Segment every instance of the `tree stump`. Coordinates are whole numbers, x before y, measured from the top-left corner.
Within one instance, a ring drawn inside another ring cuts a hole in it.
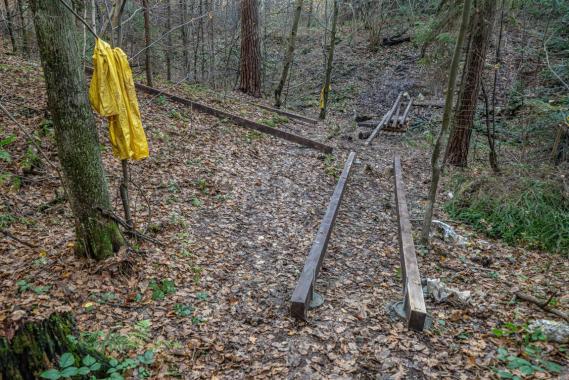
[[[73,336],[76,331],[75,321],[72,315],[68,313],[62,314],[52,314],[49,318],[42,321],[27,322],[18,329],[11,338],[0,337],[0,380],[28,380],[37,379],[42,372],[55,366],[58,357],[67,352],[74,354],[76,360],[88,354],[92,356],[102,363],[106,362],[103,355],[80,345],[69,339],[68,336]]]

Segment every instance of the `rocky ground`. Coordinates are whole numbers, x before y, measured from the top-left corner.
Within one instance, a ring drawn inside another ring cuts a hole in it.
[[[559,290],[558,309],[568,312],[567,283],[569,264],[559,256],[504,246],[453,223],[454,228],[469,241],[463,247],[435,238],[430,253],[418,248],[421,276],[441,279],[453,287],[473,293],[470,304],[426,302],[433,326],[423,333],[412,332],[390,314],[388,305],[402,298],[401,279],[391,167],[394,153],[400,153],[413,223],[419,225],[430,175],[429,158],[419,121],[439,118],[437,110],[414,108],[412,128],[404,135],[380,134],[371,147],[364,147],[349,119],[349,113],[332,113],[330,120],[312,126],[281,120],[276,126],[335,146],[333,157],[242,128],[156,97],[139,93],[143,120],[150,144],[151,158],[132,164],[135,219],[139,229],[164,243],[164,247],[139,241],[110,261],[98,264],[73,258],[73,218],[67,204],[58,200],[61,185],[53,169],[44,164],[25,174],[19,166],[29,145],[22,129],[32,132],[40,128],[46,109],[41,70],[36,63],[0,54],[1,101],[23,126],[19,127],[0,114],[1,132],[19,137],[10,149],[14,160],[1,169],[21,174],[21,186],[4,184],[0,213],[10,220],[9,233],[37,247],[33,249],[4,236],[0,241],[0,320],[7,335],[24,320],[39,319],[55,311],[72,311],[81,331],[130,336],[139,321],[150,321],[150,335],[123,356],[152,348],[159,354],[152,370],[154,378],[419,378],[492,378],[505,364],[496,351],[502,347],[523,356],[524,323],[537,319],[556,319],[534,305],[513,300],[516,288],[545,299],[549,291]],[[323,306],[309,312],[307,323],[289,317],[289,300],[348,152],[358,152],[316,289],[326,299]],[[362,86],[359,112],[381,113],[387,110],[399,91],[422,92],[421,72],[391,65],[385,68],[388,91],[378,93],[376,81]],[[272,119],[273,115],[250,104],[253,100],[236,94],[216,99],[210,91],[197,92],[182,86],[166,86],[170,92],[177,92],[256,120]],[[120,213],[118,190],[120,164],[111,154],[102,120],[100,130],[104,159],[116,210]],[[543,358],[563,366],[567,364],[566,345],[538,341]],[[51,161],[58,163],[49,130],[40,143]],[[493,331],[508,322],[520,327],[515,333],[498,337]],[[165,279],[176,287],[161,299],[153,291]],[[553,377],[554,372],[536,371],[535,378]],[[437,209],[437,218],[447,221],[443,212]],[[32,286],[23,291],[20,280]]]

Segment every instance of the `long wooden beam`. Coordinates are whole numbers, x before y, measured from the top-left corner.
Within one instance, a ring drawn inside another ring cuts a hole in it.
[[[291,315],[296,318],[306,320],[308,307],[312,299],[314,285],[324,259],[329,241],[334,225],[341,201],[343,197],[350,172],[355,156],[355,152],[351,152],[346,160],[343,171],[338,181],[323,219],[321,223],[314,242],[305,263],[304,268],[291,299]]]
[[[200,112],[206,113],[221,118],[225,118],[240,126],[255,130],[286,140],[315,149],[327,153],[332,153],[333,147],[291,133],[267,126],[221,110],[207,105],[171,94],[163,92],[157,89],[141,84],[136,84],[136,87],[147,93],[161,95],[173,101],[187,105]]]
[[[418,331],[423,331],[426,319],[426,310],[417,259],[412,234],[412,230],[406,200],[406,194],[403,182],[400,158],[397,154],[393,161],[396,207],[397,210],[399,237],[401,268],[404,292],[404,309],[407,320],[407,324],[408,328]]]
[[[167,93],[158,89],[144,85],[139,83],[135,83],[136,88],[153,95],[162,95],[172,101],[189,106],[195,110],[221,118],[227,119],[240,126],[258,131],[264,133],[289,141],[321,151],[325,153],[332,153],[333,149],[331,146],[284,131],[274,128],[252,121],[231,113],[191,100]],[[86,68],[87,73],[92,74],[92,68]]]
[[[306,117],[305,116],[290,112],[264,105],[255,103],[250,103],[253,105],[260,108],[279,114],[286,116],[290,118],[302,121],[311,124],[317,124],[318,120]]]

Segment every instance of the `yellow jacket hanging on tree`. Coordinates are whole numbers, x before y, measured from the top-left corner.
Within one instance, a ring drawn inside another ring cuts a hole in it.
[[[90,85],[89,98],[92,106],[100,115],[108,117],[110,139],[114,155],[122,160],[129,159],[139,160],[149,156],[147,140],[143,128],[131,70],[126,54],[119,48],[113,48],[101,39],[97,39],[93,55],[94,71]]]

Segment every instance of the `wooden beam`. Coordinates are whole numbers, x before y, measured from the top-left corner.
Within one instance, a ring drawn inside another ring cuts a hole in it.
[[[212,115],[221,118],[227,119],[240,126],[258,131],[264,133],[289,141],[321,151],[328,154],[333,152],[333,148],[325,144],[312,140],[284,131],[261,124],[222,110],[191,100],[167,93],[158,89],[138,83],[134,83],[136,88],[149,94],[158,95],[162,95],[172,101],[189,106],[197,111]],[[85,71],[91,75],[94,69],[87,67]]]
[[[401,268],[404,292],[404,308],[407,320],[407,324],[408,328],[418,331],[423,331],[426,318],[426,310],[417,259],[412,234],[412,230],[406,200],[406,194],[403,182],[400,158],[397,154],[393,162],[394,173],[395,197],[398,222]]]
[[[322,265],[323,260],[325,256],[329,240],[331,235],[342,198],[345,191],[346,185],[355,156],[355,152],[351,152],[346,160],[343,171],[339,179],[332,196],[324,217],[322,221],[311,249],[305,263],[304,268],[291,299],[291,315],[296,318],[306,320],[307,312],[312,298],[314,285]]]
[[[400,102],[402,95],[402,93],[400,93],[397,98],[393,106],[390,110],[384,117],[381,122],[374,130],[368,138],[365,143],[366,147],[370,145],[372,140],[373,140],[384,125],[388,124],[396,109]]]
[[[286,116],[292,119],[294,119],[311,124],[317,124],[318,120],[306,117],[305,116],[290,112],[264,105],[255,103],[250,103],[250,104],[263,109],[279,114]]]
[[[402,118],[403,120],[401,123],[401,125],[404,125],[406,123],[411,107],[413,103],[413,99],[411,98],[410,98],[406,109],[405,110]]]

